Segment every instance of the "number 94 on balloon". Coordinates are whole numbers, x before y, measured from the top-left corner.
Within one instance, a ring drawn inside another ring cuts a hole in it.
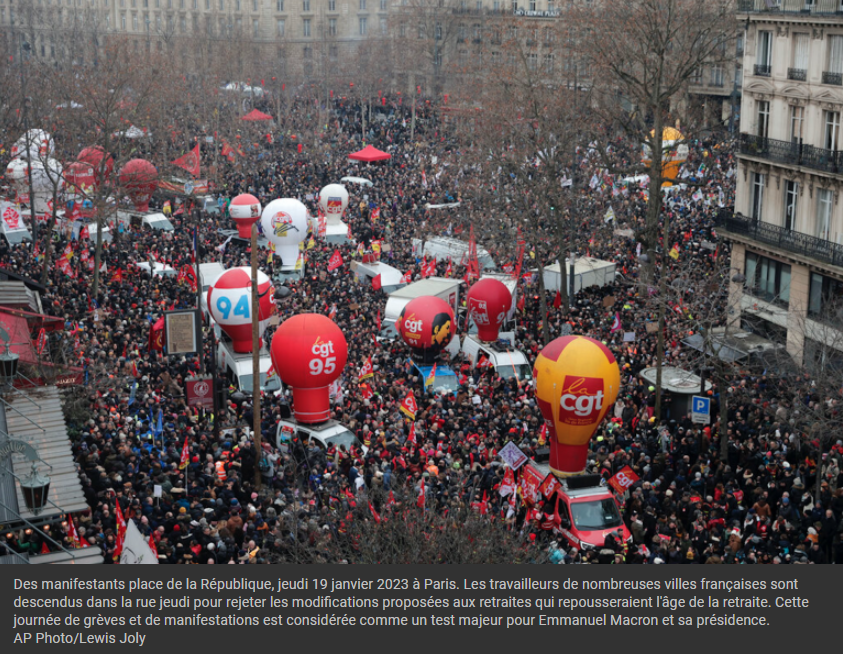
[[[244,294],[237,298],[232,311],[232,301],[229,297],[223,296],[216,299],[216,307],[217,311],[224,321],[228,321],[232,315],[232,320],[236,317],[240,317],[246,321],[250,320],[250,311],[249,296]]]

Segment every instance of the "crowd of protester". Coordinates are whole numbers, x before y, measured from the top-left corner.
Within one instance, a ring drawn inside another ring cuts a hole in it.
[[[463,146],[433,108],[423,104],[413,125],[408,109],[391,103],[363,128],[358,104],[336,102],[324,130],[299,151],[298,142],[281,133],[256,152],[218,165],[215,191],[221,199],[219,212],[202,211],[189,200],[173,210],[174,232],[126,231],[104,246],[103,284],[97,297],[91,295],[91,274],[79,257],[88,244],[63,233],[54,238],[56,257],[72,246],[74,276],[52,267],[43,303],[45,313],[64,318],[66,329],[50,341],[51,354],[84,371],[83,410],[68,415],[73,453],[91,512],[72,516],[79,537],[113,562],[117,546],[117,511],[155,542],[160,561],[171,563],[262,563],[297,560],[355,563],[353,543],[343,542],[351,522],[376,520],[396,502],[414,507],[423,492],[425,511],[442,513],[484,502],[481,516],[557,564],[605,561],[600,550],[579,551],[543,528],[523,500],[512,505],[497,492],[506,471],[497,453],[511,440],[532,456],[539,448],[542,420],[530,383],[454,360],[460,389],[444,396],[425,393],[403,342],[375,339],[386,296],[352,274],[356,244],[328,245],[319,238],[308,252],[303,279],[287,283],[293,293],[277,302],[280,321],[299,312],[333,313],[348,342],[350,355],[331,414],[366,447],[326,451],[313,442],[276,450],[276,423],[289,412],[290,395],[264,395],[261,402],[262,453],[254,449],[251,400],[228,398],[218,415],[186,406],[184,379],[210,370],[214,344],[206,337],[203,356],[168,356],[149,348],[150,325],[167,309],[195,307],[196,293],[175,277],[151,277],[133,264],[153,258],[178,268],[192,261],[192,229],[197,226],[198,260],[248,266],[249,244],[220,233],[233,228],[226,205],[237,193],[254,193],[264,205],[276,197],[299,197],[313,212],[320,187],[349,175],[365,176],[373,186],[347,185],[352,198],[344,218],[357,241],[383,240],[385,262],[420,280],[423,262],[413,254],[412,239],[447,234],[468,240],[465,191],[474,172],[460,165]],[[536,269],[538,258],[550,263],[558,254],[546,249],[553,224],[527,237],[515,321],[517,345],[532,362],[542,347],[545,326],[552,339],[570,331],[606,342],[621,366],[622,389],[613,411],[592,441],[588,468],[608,478],[627,465],[641,478],[628,495],[619,499],[633,543],[615,543],[610,561],[633,563],[843,563],[843,441],[805,430],[803,416],[822,403],[836,411],[837,397],[820,396],[808,377],[734,368],[714,381],[711,393],[714,423],[704,428],[670,409],[669,397],[663,398],[661,417],[654,414],[655,390],[638,373],[656,364],[656,333],[645,326],[657,322],[659,300],[667,303],[665,364],[687,369],[696,354],[681,342],[692,324],[690,312],[715,311],[724,294],[701,297],[695,290],[728,274],[728,245],[717,238],[714,214],[733,204],[735,160],[731,143],[713,138],[693,143],[680,189],[668,196],[663,212],[670,219],[671,243],[662,242],[657,274],[695,283],[661,298],[656,284],[642,291],[640,251],[630,231],[641,227],[646,213],[644,190],[604,175],[600,159],[580,150],[578,178],[591,181],[572,191],[585,224],[597,225],[579,245],[578,252],[617,263],[615,284],[581,290],[565,312],[553,290],[546,290],[543,315]],[[43,263],[30,244],[0,246],[2,267],[39,280]],[[366,141],[392,154],[389,161],[365,166],[346,158]],[[373,398],[363,399],[358,383],[358,369],[371,357]],[[415,390],[419,410],[413,425],[398,409],[409,388]],[[617,138],[611,148],[619,163],[637,161],[637,149]],[[491,250],[499,266],[516,265],[515,242]],[[439,261],[436,275],[464,277],[464,262]],[[41,548],[42,543],[10,534],[10,548]],[[338,248],[346,264],[327,273],[327,261]],[[462,201],[461,209],[430,210],[426,205]],[[187,467],[179,467],[185,437],[191,450]],[[261,250],[261,267],[269,274],[275,266]],[[261,489],[254,482],[257,466],[264,472]],[[719,421],[721,401],[727,404],[725,425]],[[477,223],[477,239],[483,246],[483,224]],[[664,255],[676,244],[677,261]],[[611,205],[615,220],[603,220]],[[612,329],[618,315],[624,328]]]

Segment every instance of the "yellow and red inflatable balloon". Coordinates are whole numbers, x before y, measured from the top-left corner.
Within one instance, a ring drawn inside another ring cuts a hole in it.
[[[586,467],[589,441],[616,400],[620,384],[619,367],[613,355],[606,346],[590,338],[578,334],[555,339],[540,352],[534,367],[537,400],[548,429],[550,448],[550,466],[556,476],[568,476],[582,472]]]

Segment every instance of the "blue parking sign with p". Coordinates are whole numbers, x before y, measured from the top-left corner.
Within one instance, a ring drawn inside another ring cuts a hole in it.
[[[710,398],[698,396],[694,396],[692,400],[692,415],[691,417],[693,422],[706,423],[706,424],[710,422]]]

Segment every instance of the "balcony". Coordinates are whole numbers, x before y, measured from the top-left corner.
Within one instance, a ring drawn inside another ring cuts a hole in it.
[[[762,158],[774,162],[794,166],[798,166],[835,174],[843,174],[843,151],[829,150],[801,143],[777,140],[749,134],[741,133],[739,140],[739,150],[740,154]]]
[[[758,64],[754,64],[754,75],[758,76],[771,77],[771,65],[768,64],[764,65]]]
[[[766,244],[797,255],[816,260],[835,266],[843,267],[843,247],[830,241],[790,230],[736,213],[729,208],[722,208],[715,216],[715,224],[720,228],[737,235],[748,237],[757,242]]]
[[[737,0],[737,13],[772,13],[814,15],[826,15],[843,14],[840,0]]]
[[[840,73],[824,72],[822,74],[822,83],[825,84],[840,86],[843,86],[843,74]]]
[[[807,70],[804,69],[788,68],[787,77],[789,80],[802,81],[806,81],[807,77]]]

